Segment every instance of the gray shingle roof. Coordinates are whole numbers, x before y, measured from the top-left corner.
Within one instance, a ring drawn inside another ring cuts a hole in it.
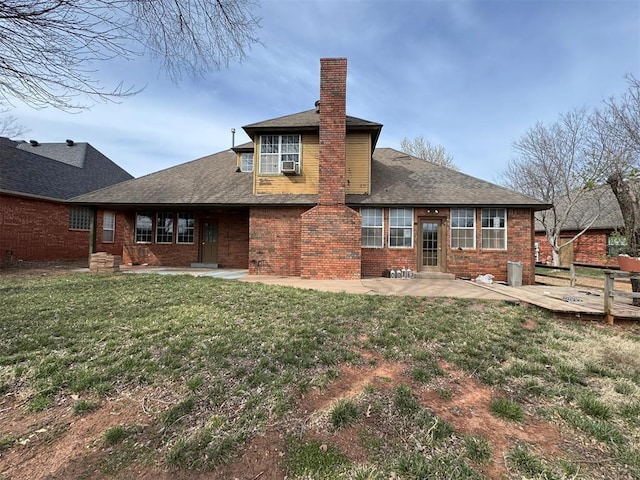
[[[315,205],[318,195],[253,195],[252,190],[252,173],[236,172],[236,154],[228,150],[78,197],[74,201],[89,204],[117,206],[145,205],[152,206],[235,206],[264,205]],[[347,195],[347,203],[352,205],[477,206],[493,205],[498,206],[517,206],[541,209],[547,207],[543,203],[482,180],[407,155],[393,149],[383,148],[375,151],[372,166],[373,191],[371,195]]]
[[[595,221],[590,227],[590,229],[599,229],[612,230],[619,229],[624,226],[624,223],[618,202],[609,185],[600,185],[584,193],[572,208],[563,227],[563,231],[579,231],[583,229],[596,217]],[[556,208],[562,216],[568,207],[566,203],[561,200],[556,204]],[[543,231],[544,229],[540,222],[536,220],[535,231]]]
[[[29,143],[12,141],[3,137],[0,141],[0,191],[61,200],[66,200],[78,195],[134,178],[88,143],[79,143],[69,146],[65,143],[45,143],[33,148]]]
[[[318,131],[320,123],[320,116],[315,109],[305,111],[268,120],[247,125],[243,127],[251,139],[258,132],[276,132],[289,131],[293,132],[308,131]],[[374,149],[382,127],[382,124],[346,115],[346,127],[347,131],[370,131],[374,134],[372,144]]]
[[[377,148],[374,154],[372,166],[372,195],[351,195],[347,197],[349,203],[368,205],[378,205],[451,206],[457,207],[468,206],[478,207],[487,206],[517,206],[538,209],[547,209],[547,205],[535,199],[469,175],[420,159],[390,148]]]

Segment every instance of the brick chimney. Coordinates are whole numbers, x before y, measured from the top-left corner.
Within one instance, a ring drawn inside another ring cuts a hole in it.
[[[319,139],[319,192],[318,205],[345,205],[346,167],[346,97],[347,63],[346,58],[322,58],[320,69],[320,99],[319,112],[320,116]]]
[[[346,90],[347,62],[345,58],[333,59],[321,59],[320,80],[320,99],[319,112],[320,118],[319,141],[319,179],[318,202],[316,206],[301,215],[301,255],[300,270],[302,278],[327,279],[358,279],[361,275],[361,215],[346,205]]]

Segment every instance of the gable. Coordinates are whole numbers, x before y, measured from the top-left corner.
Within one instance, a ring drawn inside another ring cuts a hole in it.
[[[61,200],[66,200],[78,195],[133,178],[132,176],[86,142],[69,148],[66,144],[51,144],[56,146],[37,151],[59,157],[56,159],[34,153],[33,148],[44,147],[49,144],[43,144],[38,147],[32,147],[24,142],[10,142],[2,141],[0,145],[0,191]],[[61,161],[62,155],[66,151],[71,153],[66,161]]]

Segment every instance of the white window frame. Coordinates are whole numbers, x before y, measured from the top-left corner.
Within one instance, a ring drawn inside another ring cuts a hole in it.
[[[195,235],[195,217],[193,213],[187,212],[179,212],[177,215],[177,227],[176,244],[194,244]],[[191,241],[183,241],[184,237],[191,238]],[[189,219],[192,222],[189,225]]]
[[[154,234],[153,225],[153,219],[154,217],[152,212],[144,211],[136,212],[135,239],[135,244],[151,244]],[[147,231],[146,225],[141,228],[139,224],[142,216],[149,219],[150,224]],[[144,234],[145,239],[148,235],[148,240],[144,239],[140,240]],[[149,232],[146,234],[144,233]]]
[[[388,242],[389,248],[413,248],[414,226],[414,212],[413,208],[389,208],[389,229]],[[402,218],[403,222],[400,224],[394,225],[394,220],[398,220],[401,218],[399,217],[394,218],[393,212],[399,213],[400,211],[404,211]],[[408,239],[410,244],[394,245],[394,244],[397,239],[401,239],[404,243]],[[396,234],[401,230],[403,231],[400,235]],[[409,224],[407,225],[407,220]]]
[[[384,208],[361,208],[360,211],[362,219],[361,235],[362,241],[362,248],[384,248]],[[365,245],[365,238],[369,238],[373,239],[374,243]],[[368,236],[370,235],[365,236],[365,229],[372,231],[374,235]],[[374,217],[368,216],[374,213]]]
[[[481,211],[481,245],[483,250],[507,250],[507,208],[483,208]],[[503,246],[485,246],[490,244],[494,244],[496,241]]]
[[[241,172],[253,172],[254,164],[254,154],[252,153],[246,153],[246,152],[240,154],[241,160],[240,164],[241,162],[240,168]]]
[[[476,247],[476,208],[452,208],[450,211],[450,248],[456,250],[474,250]],[[454,240],[458,240],[457,235],[453,235],[455,231],[472,231],[472,246],[461,246],[459,244],[454,245]],[[466,221],[470,219],[473,219],[473,225],[469,227]],[[466,212],[464,216],[455,215],[462,211]],[[465,225],[460,227],[460,221],[465,219]],[[471,211],[471,216],[467,215]]]
[[[281,164],[283,160],[294,160],[296,167],[296,172],[299,174],[301,170],[301,138],[300,134],[286,135],[260,135],[260,148],[259,171],[260,174],[274,175],[281,174]],[[293,138],[297,141],[290,142]]]
[[[115,212],[111,211],[103,211],[102,239],[102,243],[115,243],[115,231],[116,217]]]
[[[174,240],[174,217],[173,213],[167,212],[156,212],[155,244],[172,244]],[[170,234],[172,238],[168,241],[163,238],[160,240],[161,237],[166,237]]]

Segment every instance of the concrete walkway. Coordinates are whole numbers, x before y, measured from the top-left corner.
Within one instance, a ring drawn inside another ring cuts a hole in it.
[[[243,281],[243,282],[285,286],[331,292],[366,294],[433,297],[448,297],[491,300],[514,300],[509,296],[480,286],[470,281],[437,279],[393,279],[381,277],[364,278],[359,280],[311,280],[298,277],[291,277],[248,275],[248,270],[238,269],[175,268],[170,267],[130,266],[120,266],[121,271],[127,273],[151,273],[167,275],[186,274],[201,277],[209,277]]]

